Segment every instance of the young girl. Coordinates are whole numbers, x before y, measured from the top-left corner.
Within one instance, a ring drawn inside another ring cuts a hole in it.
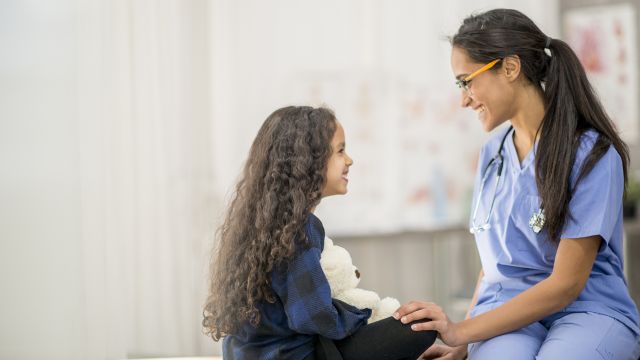
[[[623,251],[622,202],[630,154],[591,87],[576,55],[565,42],[546,36],[527,16],[515,10],[498,9],[467,17],[452,40],[451,66],[461,92],[461,105],[475,110],[485,131],[491,131],[508,121],[510,126],[500,128],[482,148],[476,180],[470,230],[475,236],[482,265],[468,320],[453,322],[434,304],[412,302],[400,308],[396,316],[407,323],[425,317],[434,320],[415,325],[416,330],[438,330],[445,346],[435,346],[425,353],[426,358],[483,360],[518,359],[592,359],[625,360],[638,358],[640,347],[638,311],[628,292],[623,273]]]
[[[324,231],[321,221],[312,213],[323,197],[347,193],[348,171],[353,162],[345,150],[344,130],[331,111],[324,108],[286,107],[276,111],[266,119],[252,145],[242,178],[236,186],[236,193],[220,231],[219,247],[213,257],[210,294],[205,306],[203,324],[206,333],[216,341],[224,336],[223,355],[225,359],[414,359],[435,341],[435,332],[417,333],[391,317],[366,326],[370,309],[361,310],[331,298],[329,285],[320,267],[320,258],[324,243]]]

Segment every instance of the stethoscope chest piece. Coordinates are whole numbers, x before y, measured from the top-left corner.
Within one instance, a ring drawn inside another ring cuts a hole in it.
[[[543,227],[545,222],[545,218],[544,213],[542,209],[539,209],[536,213],[535,211],[529,221],[529,226],[532,230],[533,232],[537,234],[541,231]]]

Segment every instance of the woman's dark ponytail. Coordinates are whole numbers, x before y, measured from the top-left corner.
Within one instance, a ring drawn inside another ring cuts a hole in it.
[[[550,239],[558,241],[567,218],[571,216],[568,205],[573,191],[570,184],[570,177],[581,135],[588,129],[592,128],[599,133],[596,143],[583,163],[577,178],[576,185],[591,170],[612,144],[623,159],[623,171],[626,184],[629,157],[627,146],[620,139],[594,90],[589,82],[584,69],[574,51],[564,41],[555,39],[550,42],[549,48],[551,55],[545,85],[545,101],[546,107],[536,159],[536,180],[539,194],[543,200],[547,228]],[[565,179],[562,182],[555,179]]]

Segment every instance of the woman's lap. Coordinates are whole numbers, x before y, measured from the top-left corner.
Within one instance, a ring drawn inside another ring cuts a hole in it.
[[[469,360],[496,359],[534,359],[539,360],[562,359],[572,359],[625,360],[638,358],[640,350],[640,338],[623,324],[608,316],[588,312],[568,314],[552,322],[548,329],[539,322],[530,325],[522,329],[481,342],[469,345]]]

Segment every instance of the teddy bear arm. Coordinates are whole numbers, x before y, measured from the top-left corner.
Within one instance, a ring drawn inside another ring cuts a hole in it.
[[[374,309],[378,304],[380,300],[379,296],[375,292],[357,288],[353,288],[355,289],[350,289],[343,292],[336,297],[337,299],[345,302],[354,306],[359,309]]]
[[[389,297],[384,297],[379,303],[377,307],[373,311],[369,323],[371,323],[392,316],[393,312],[394,312],[400,307],[400,303],[397,299]]]

